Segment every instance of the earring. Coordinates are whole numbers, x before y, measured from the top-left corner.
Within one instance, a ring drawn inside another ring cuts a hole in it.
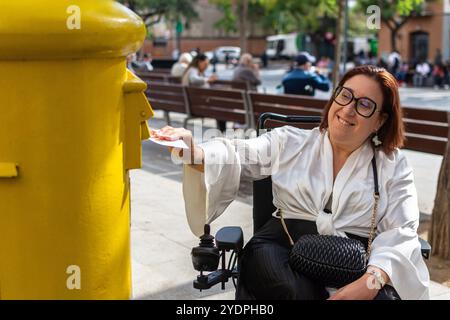
[[[378,135],[376,131],[373,137],[372,136],[372,141],[375,146],[376,147],[377,147],[382,144],[382,141],[380,141]]]

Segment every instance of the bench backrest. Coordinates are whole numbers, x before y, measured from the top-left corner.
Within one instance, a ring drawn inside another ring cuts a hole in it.
[[[448,141],[449,129],[449,122],[447,112],[433,110],[417,109],[405,107],[403,117],[406,130],[406,139],[407,137],[405,148],[408,149],[441,155],[444,154],[446,145]]]
[[[406,150],[407,149],[441,155],[445,153],[445,146],[448,141],[449,127],[447,112],[443,111],[429,110],[406,107],[403,107],[404,113],[403,119],[405,124],[406,136],[407,140],[405,146]],[[249,92],[250,101],[256,120],[263,112],[272,112],[287,115],[303,115],[308,116],[321,115],[327,101],[304,96],[288,95],[273,95]],[[270,122],[266,125],[270,128],[277,125]],[[309,128],[313,125],[305,125]]]
[[[154,82],[158,82],[163,83],[168,82],[167,79],[168,75],[167,74],[155,73],[147,73],[145,74],[139,74],[139,77],[148,84],[149,83]]]
[[[249,90],[249,86],[247,82],[243,81],[220,80],[217,80],[209,85],[212,86],[210,87],[217,89],[235,89],[247,91]]]
[[[225,90],[221,89],[202,88],[194,87],[186,87],[186,90],[190,108],[191,114],[194,117],[206,117],[224,121],[232,121],[250,126],[251,124],[249,118],[251,112],[248,107],[245,91],[232,89]]]
[[[249,101],[252,106],[255,122],[263,112],[271,112],[286,115],[318,116],[322,116],[322,112],[327,100],[314,99],[306,96],[290,95],[283,94],[283,95],[268,94],[249,92]],[[302,126],[310,129],[315,125],[309,124],[302,124]],[[270,121],[269,121],[267,127],[277,126]]]
[[[182,78],[180,77],[173,76],[169,75],[168,77],[167,75],[167,79],[166,77],[168,83],[181,84],[182,82]]]
[[[149,101],[153,109],[160,110],[176,112],[190,114],[189,107],[186,97],[185,89],[182,85],[153,82],[148,82],[147,84],[148,86],[146,92]]]
[[[151,104],[154,109],[186,113],[193,116],[214,118],[219,120],[243,123],[253,127],[260,115],[265,112],[272,112],[287,115],[295,115],[314,116],[321,115],[327,100],[316,99],[305,96],[265,94],[243,90],[210,88],[201,88],[189,87],[185,89],[179,84],[167,82],[168,78],[179,82],[179,78],[164,76],[165,82],[161,81],[160,75],[149,75],[141,78],[149,85],[147,92]],[[404,107],[404,120],[406,131],[406,149],[442,155],[448,142],[449,128],[448,112]],[[270,122],[266,126],[272,127],[277,125]],[[313,126],[306,124],[307,129]]]

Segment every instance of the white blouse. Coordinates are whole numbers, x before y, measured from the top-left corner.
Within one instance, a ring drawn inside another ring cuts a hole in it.
[[[283,218],[299,219],[315,221],[319,234],[346,236],[345,232],[365,237],[369,235],[373,203],[374,183],[371,161],[373,157],[373,149],[368,141],[350,155],[333,182],[333,153],[327,130],[321,134],[319,128],[304,130],[284,125],[256,138],[243,140],[239,139],[232,140],[217,138],[200,145],[205,154],[204,174],[184,165],[183,191],[188,222],[193,233],[198,236],[202,234],[204,224],[211,222],[224,212],[237,195],[241,179],[259,180],[272,174],[273,190],[273,204],[283,211]],[[429,299],[429,272],[423,260],[417,233],[419,218],[417,195],[414,183],[412,170],[401,151],[397,149],[389,156],[380,150],[376,152],[380,197],[376,220],[377,228],[376,237],[373,242],[369,265],[379,267],[389,275],[391,283],[402,299]],[[332,214],[327,214],[323,210],[332,192]]]

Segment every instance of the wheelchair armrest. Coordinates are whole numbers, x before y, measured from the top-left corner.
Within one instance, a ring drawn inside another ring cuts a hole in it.
[[[429,259],[429,258],[431,254],[431,246],[428,242],[423,239],[419,237],[419,241],[421,245],[421,251],[422,255],[425,259]]]
[[[219,250],[234,250],[240,252],[243,247],[243,230],[239,227],[222,227],[216,234],[215,238],[217,246]]]

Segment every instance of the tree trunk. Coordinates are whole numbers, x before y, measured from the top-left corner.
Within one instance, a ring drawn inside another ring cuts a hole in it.
[[[240,43],[241,53],[243,53],[247,52],[247,27],[248,5],[248,0],[241,0],[240,2],[240,6],[238,6],[239,14],[239,23]]]
[[[397,51],[396,44],[396,39],[399,28],[397,27],[393,28],[395,29],[391,29],[391,35],[390,39],[391,43],[391,52],[396,51]]]
[[[432,247],[432,254],[444,259],[450,260],[450,128],[449,131],[449,139],[441,166],[439,175],[437,191],[435,202],[432,214],[432,218],[430,234],[430,243]],[[448,113],[448,120],[450,123],[450,113]]]
[[[335,48],[334,61],[335,61],[333,69],[332,78],[334,89],[337,85],[340,79],[340,75],[341,49],[341,39],[343,26],[342,25],[343,16],[345,5],[345,0],[338,0],[338,13],[336,29],[336,43]]]

